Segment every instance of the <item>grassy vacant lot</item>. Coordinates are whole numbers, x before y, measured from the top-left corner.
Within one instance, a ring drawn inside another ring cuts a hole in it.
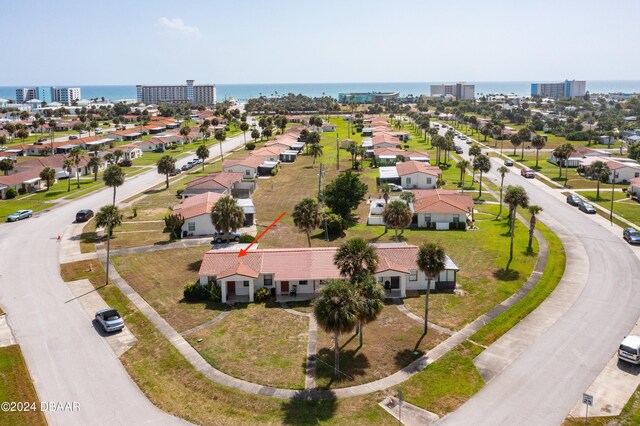
[[[121,276],[161,315],[179,332],[185,331],[214,318],[224,309],[225,305],[210,302],[184,302],[183,297],[183,289],[186,284],[195,282],[203,255],[209,247],[192,247],[190,248],[174,249],[112,257],[113,263]]]
[[[534,241],[533,252],[527,253],[528,232],[523,224],[516,222],[514,246],[514,260],[506,271],[509,253],[508,221],[505,208],[500,219],[494,220],[498,211],[498,205],[484,205],[476,215],[476,225],[480,230],[463,232],[422,231],[422,240],[436,241],[443,245],[450,256],[460,268],[457,277],[459,287],[466,292],[462,295],[447,293],[432,293],[430,297],[430,321],[451,329],[459,329],[507,298],[521,287],[531,273],[537,259],[537,242]],[[424,317],[425,295],[403,300],[407,307],[418,316]]]
[[[319,327],[318,334],[316,373],[316,383],[319,388],[330,388],[345,387],[368,382],[383,378],[401,369],[448,337],[432,330],[423,338],[423,326],[400,312],[394,304],[390,303],[386,305],[377,320],[369,324],[365,325],[363,346],[359,348],[359,337],[351,333],[340,336],[340,367],[341,373],[338,377],[334,377],[334,349],[333,335],[325,332]]]
[[[376,404],[384,397],[381,392],[370,395],[340,400],[308,401],[304,400],[284,401],[242,392],[216,384],[197,372],[184,358],[128,300],[115,286],[111,285],[97,290],[109,305],[115,307],[124,316],[128,326],[139,342],[120,358],[132,378],[150,400],[162,410],[197,424],[241,425],[258,423],[267,425],[296,424],[359,425],[363,424],[392,425],[397,422]],[[104,271],[93,273],[89,276],[84,271],[86,266],[78,264],[66,264],[61,267],[66,281],[89,277],[95,287],[101,287],[99,276],[103,276]]]
[[[203,329],[188,336],[189,342],[211,365],[232,376],[264,385],[296,389],[304,389],[306,354],[309,322],[308,318],[287,313],[279,305],[267,304],[234,305],[233,311],[219,323]]]
[[[613,210],[615,214],[619,215],[640,227],[640,203],[637,201],[630,198],[624,193],[617,191],[614,194],[614,203]],[[600,197],[596,199],[596,191],[582,191],[578,192],[579,195],[603,207],[608,211],[611,209],[611,192],[610,185],[608,189],[601,188]],[[626,227],[626,224],[621,226]]]
[[[36,411],[10,411],[0,410],[0,424],[7,426],[38,425],[47,425],[44,414],[40,410],[40,403],[29,374],[20,349],[19,345],[13,345],[5,347],[0,347],[0,401],[7,402],[34,403]]]

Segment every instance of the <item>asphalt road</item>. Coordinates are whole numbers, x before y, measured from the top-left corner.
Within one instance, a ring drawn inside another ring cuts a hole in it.
[[[524,352],[465,404],[441,422],[446,425],[560,425],[577,401],[614,354],[623,336],[631,330],[640,316],[640,288],[638,277],[640,273],[640,261],[630,246],[601,219],[583,213],[568,204],[543,183],[521,177],[515,166],[505,178],[505,185],[522,185],[530,196],[530,203],[544,207],[539,219],[544,222],[546,217],[553,216],[578,241],[583,245],[588,257],[588,277],[584,288],[568,311],[543,334]],[[495,171],[503,162],[492,157],[492,171],[485,176],[499,185],[499,178]],[[463,148],[467,159],[468,145],[458,142]]]
[[[150,425],[185,424],[185,422],[163,412],[151,404],[130,377],[109,346],[94,328],[80,304],[74,300],[71,291],[59,276],[59,244],[56,237],[74,220],[76,211],[88,207],[95,211],[112,201],[112,188],[106,189],[69,202],[50,211],[41,213],[32,218],[18,222],[0,224],[0,303],[8,315],[10,325],[24,355],[36,389],[41,401],[79,403],[79,410],[74,412],[59,411],[46,413],[50,425]],[[128,179],[117,191],[117,200],[122,200],[164,181],[164,176],[152,171]],[[243,135],[224,141],[223,150],[229,151],[243,144]],[[217,143],[211,148],[212,156],[219,154]],[[191,156],[178,161],[179,166],[194,158]]]

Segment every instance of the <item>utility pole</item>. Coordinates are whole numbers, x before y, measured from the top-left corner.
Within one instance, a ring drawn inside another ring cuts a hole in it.
[[[613,213],[615,189],[615,184],[616,174],[615,170],[613,171],[612,182],[611,202],[610,209],[610,213],[609,217],[611,227],[613,224]]]
[[[338,170],[340,169],[339,165],[339,150],[340,148],[339,143],[339,139],[337,131],[336,134],[336,170],[340,171]]]

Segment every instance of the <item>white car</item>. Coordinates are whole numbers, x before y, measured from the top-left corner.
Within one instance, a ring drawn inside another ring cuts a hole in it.
[[[387,184],[389,185],[392,191],[403,191],[403,187],[399,185],[391,183]]]
[[[635,336],[631,335],[625,337],[621,343],[618,350],[618,359],[629,362],[635,364],[640,364],[640,336]]]

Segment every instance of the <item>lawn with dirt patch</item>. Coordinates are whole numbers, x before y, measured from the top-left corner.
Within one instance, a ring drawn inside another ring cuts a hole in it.
[[[383,310],[376,321],[365,325],[363,346],[359,348],[359,336],[349,333],[340,336],[340,376],[334,377],[334,346],[333,333],[327,333],[319,327],[318,331],[316,371],[316,383],[318,388],[340,388],[369,382],[386,377],[403,368],[448,337],[432,330],[423,338],[423,326],[400,311],[393,302],[388,301]]]
[[[306,354],[309,318],[288,313],[276,304],[236,304],[231,312],[220,322],[189,335],[187,339],[196,350],[214,367],[232,376],[255,383],[276,387],[295,389],[304,389]]]

